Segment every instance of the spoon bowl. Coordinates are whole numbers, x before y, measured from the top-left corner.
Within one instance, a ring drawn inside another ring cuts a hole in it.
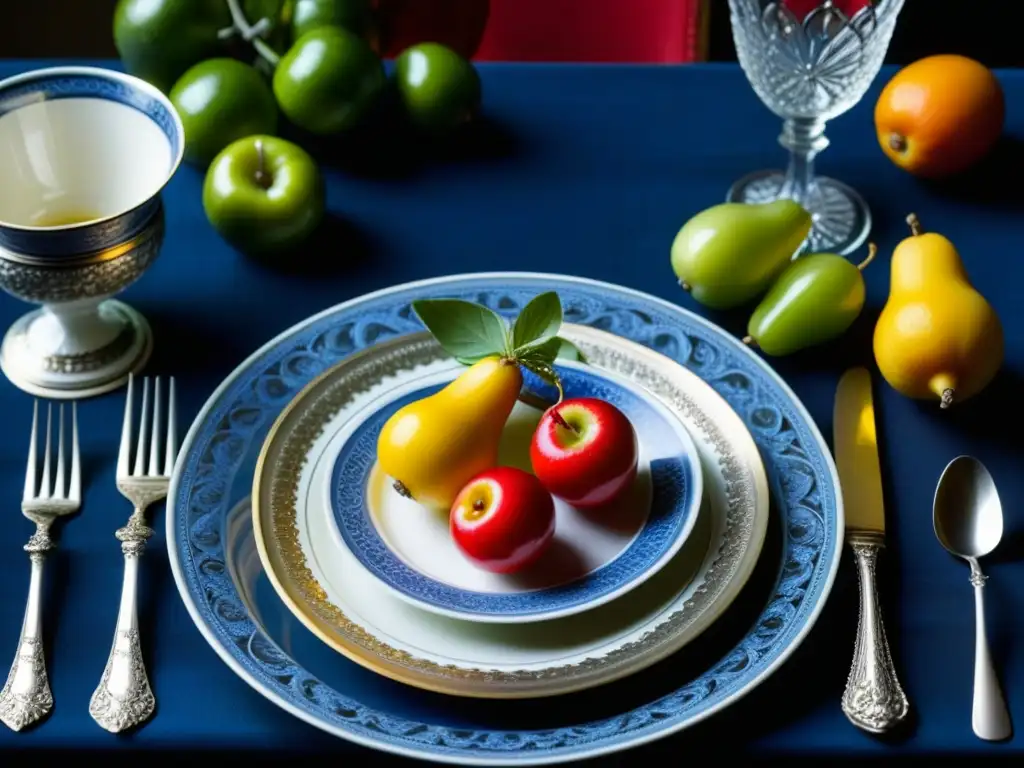
[[[1003,517],[1001,504],[993,478],[981,461],[969,456],[960,456],[949,463],[943,472],[936,489],[933,506],[933,525],[936,537],[945,549],[957,556],[967,559],[984,557],[995,549],[1003,536]]]
[[[1001,741],[1012,736],[1012,723],[997,679],[987,641],[984,592],[987,577],[982,572],[979,560],[994,550],[1003,535],[1003,519],[1001,503],[992,476],[981,462],[969,456],[959,456],[948,464],[939,480],[933,503],[933,525],[936,536],[945,549],[963,559],[970,565],[970,582],[974,589],[975,601],[975,667],[972,724],[975,734],[984,740]]]

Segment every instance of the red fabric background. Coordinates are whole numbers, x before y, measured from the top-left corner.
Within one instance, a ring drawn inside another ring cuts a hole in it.
[[[385,55],[391,57],[412,43],[430,40],[445,43],[480,61],[671,62],[690,62],[704,58],[707,0],[378,0],[382,22],[381,43]]]

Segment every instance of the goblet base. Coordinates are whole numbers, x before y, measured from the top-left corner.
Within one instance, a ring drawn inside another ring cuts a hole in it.
[[[107,299],[95,307],[95,316],[87,318],[91,333],[79,335],[78,340],[91,338],[93,345],[68,345],[71,334],[66,333],[52,313],[45,308],[28,313],[13,323],[0,346],[0,369],[15,386],[34,396],[62,400],[91,397],[114,390],[125,384],[130,373],[139,372],[149,359],[153,345],[151,328],[142,315],[122,302]]]
[[[839,181],[824,177],[815,177],[814,185],[803,206],[812,214],[812,229],[801,252],[827,252],[845,255],[854,251],[865,242],[871,230],[871,213],[866,202],[855,190]],[[779,199],[786,179],[785,174],[779,171],[759,171],[742,178],[731,187],[727,196],[728,202],[765,203]]]

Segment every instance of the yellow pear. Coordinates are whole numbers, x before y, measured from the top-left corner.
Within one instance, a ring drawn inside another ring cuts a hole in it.
[[[477,474],[497,465],[499,445],[504,426],[515,404],[522,385],[522,375],[517,361],[492,355],[475,363],[439,392],[405,406],[387,420],[378,439],[377,454],[381,469],[393,479],[396,490],[424,505],[449,509],[463,486]]]
[[[957,250],[947,238],[935,233],[924,233],[915,214],[907,217],[912,234],[898,245],[892,256],[890,294],[874,331],[874,354],[881,373],[893,388],[905,395],[919,399],[937,398],[943,408],[968,399],[986,387],[996,375],[1003,361],[1004,341],[1002,326],[992,306],[971,284]]]

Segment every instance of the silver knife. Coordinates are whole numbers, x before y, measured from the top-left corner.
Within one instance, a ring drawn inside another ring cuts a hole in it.
[[[885,518],[870,374],[865,368],[852,368],[842,376],[838,385],[834,409],[834,451],[844,502],[846,536],[857,562],[860,590],[860,612],[853,661],[842,701],[842,711],[854,725],[873,733],[881,733],[889,730],[904,720],[909,710],[909,702],[896,676],[883,624],[875,580],[877,556],[885,541]]]

